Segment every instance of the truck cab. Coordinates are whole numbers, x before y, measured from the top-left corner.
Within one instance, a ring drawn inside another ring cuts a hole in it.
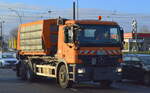
[[[73,68],[73,74],[69,76],[74,78],[73,79],[73,80],[78,82],[83,81],[91,81],[100,82],[104,85],[108,85],[109,84],[113,81],[122,79],[121,78],[121,73],[122,69],[120,65],[122,61],[122,54],[121,50],[123,46],[123,31],[119,25],[115,22],[102,21],[96,20],[66,20],[64,24],[59,26],[58,50],[57,53],[58,58],[63,59],[67,64],[69,68],[68,67],[69,70]]]

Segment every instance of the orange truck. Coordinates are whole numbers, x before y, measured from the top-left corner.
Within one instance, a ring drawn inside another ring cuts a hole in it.
[[[58,18],[60,19],[50,19],[32,22],[20,25],[18,32],[17,48],[18,52],[18,58],[19,62],[16,67],[16,72],[17,76],[24,80],[32,81],[37,79],[38,77],[42,76],[51,78],[55,78],[57,82],[62,88],[66,88],[70,87],[75,83],[87,81],[100,82],[101,85],[106,87],[110,85],[114,81],[121,80],[121,75],[122,69],[120,65],[122,61],[122,52],[121,52],[123,45],[123,31],[119,25],[115,22],[110,21],[92,20],[73,20]]]

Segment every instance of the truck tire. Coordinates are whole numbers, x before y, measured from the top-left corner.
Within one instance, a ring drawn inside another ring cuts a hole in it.
[[[18,66],[18,71],[15,73],[19,75],[18,76],[23,80],[27,80],[30,81],[30,82],[35,80],[35,75],[31,69],[29,68],[28,64],[21,63],[19,67]]]
[[[150,74],[145,74],[144,79],[144,84],[148,86],[150,86]]]
[[[26,81],[27,79],[30,83],[31,82],[35,81],[36,77],[35,73],[33,72],[31,68],[27,65],[26,74]]]
[[[105,80],[101,80],[103,81],[100,81],[100,84],[102,88],[109,88],[112,83],[112,81]]]
[[[70,81],[69,80],[68,74],[66,69],[65,65],[61,65],[59,70],[58,73],[58,81],[61,88],[68,88],[72,86],[72,82]]]
[[[19,69],[19,75],[22,80],[26,80],[26,68],[24,63],[21,63],[18,69]]]
[[[19,77],[20,77],[20,71],[19,73],[20,69],[19,71],[20,63],[19,63],[17,64],[16,65],[16,76]]]

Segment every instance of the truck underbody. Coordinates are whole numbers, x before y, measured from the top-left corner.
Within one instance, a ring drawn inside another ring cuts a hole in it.
[[[119,65],[112,64],[98,65],[72,64],[67,64],[65,61],[57,59],[57,58],[49,56],[20,56],[19,60],[20,59],[21,59],[19,63],[16,67],[17,67],[17,76],[24,80],[34,81],[35,80],[39,77],[42,76],[51,78],[55,78],[57,82],[62,88],[71,87],[72,83],[76,83],[83,82],[87,81],[100,82],[104,85],[102,86],[108,86],[112,83],[110,82],[116,81],[121,79],[121,73],[119,72],[117,72],[117,67],[119,67]],[[115,66],[112,66],[113,65]]]

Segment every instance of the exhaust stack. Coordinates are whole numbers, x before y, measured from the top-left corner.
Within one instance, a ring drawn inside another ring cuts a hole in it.
[[[77,19],[76,18],[76,5],[75,0],[73,2],[73,20]]]

